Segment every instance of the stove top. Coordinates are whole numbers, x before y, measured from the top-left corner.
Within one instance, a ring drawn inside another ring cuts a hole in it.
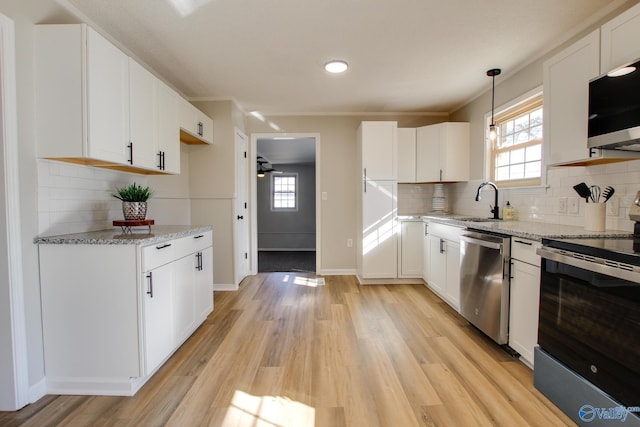
[[[640,266],[640,238],[627,237],[629,238],[598,238],[576,239],[543,239],[542,242],[544,246],[556,248],[578,253],[638,266]]]

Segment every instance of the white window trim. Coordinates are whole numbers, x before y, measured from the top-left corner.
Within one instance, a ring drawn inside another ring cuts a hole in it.
[[[270,181],[270,208],[272,212],[293,212],[298,211],[299,207],[299,194],[300,190],[299,179],[299,174],[296,172],[285,172],[281,174],[271,174]],[[276,177],[295,177],[296,186],[295,197],[295,208],[274,208],[274,199],[275,187],[274,182]]]
[[[492,151],[488,128],[491,123],[492,114],[490,110],[489,112],[485,113],[483,123],[485,147],[484,148],[484,166],[483,171],[485,181],[491,176],[490,168]],[[535,97],[542,94],[544,99],[543,88],[543,86],[541,85],[533,89],[510,101],[495,108],[495,112],[494,115],[498,115],[502,111],[510,109]],[[545,147],[546,141],[543,140],[542,147],[541,176],[539,186],[517,186],[509,187],[510,189],[517,188],[528,188],[547,187],[547,171],[545,159]],[[543,117],[543,128],[545,125]],[[544,107],[544,100],[543,101],[543,109]]]

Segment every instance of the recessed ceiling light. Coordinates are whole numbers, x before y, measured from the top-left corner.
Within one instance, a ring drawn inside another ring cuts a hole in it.
[[[347,62],[340,60],[333,60],[331,61],[326,63],[324,67],[327,72],[334,73],[341,73],[345,72],[348,68],[348,66]]]
[[[626,75],[631,73],[635,71],[637,67],[631,66],[625,66],[627,67],[622,67],[614,70],[608,73],[607,72],[607,76],[612,77],[618,77]]]

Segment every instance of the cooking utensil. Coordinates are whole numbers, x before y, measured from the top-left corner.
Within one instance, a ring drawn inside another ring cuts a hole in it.
[[[586,183],[583,182],[573,186],[574,190],[578,193],[580,197],[584,198],[587,203],[589,202],[589,199],[591,195],[591,191],[589,187],[588,187]]]
[[[609,186],[607,186],[603,192],[602,195],[604,198],[604,202],[606,203],[613,195],[615,191],[615,190],[613,187]]]
[[[599,203],[600,198],[602,193],[600,187],[596,185],[592,185],[590,188],[590,197],[593,203]]]

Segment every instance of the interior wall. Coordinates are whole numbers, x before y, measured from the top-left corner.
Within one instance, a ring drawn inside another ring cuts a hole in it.
[[[294,211],[272,211],[271,204],[272,178],[279,175],[267,174],[262,178],[257,178],[257,196],[258,250],[316,250],[316,220],[315,215],[316,211],[315,176],[316,170],[314,164],[273,164],[274,168],[285,173],[298,173],[298,209]]]

